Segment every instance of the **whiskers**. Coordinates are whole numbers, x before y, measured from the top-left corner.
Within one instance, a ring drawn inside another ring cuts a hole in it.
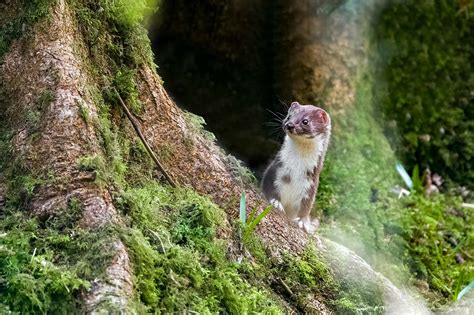
[[[269,136],[278,138],[279,140],[283,139],[285,133],[283,129],[283,122],[287,115],[290,105],[285,102],[278,97],[277,96],[278,104],[272,107],[278,109],[275,111],[268,109],[265,110],[271,115],[271,120],[264,123],[265,128],[268,132]]]
[[[283,108],[284,111],[287,112],[290,106],[291,105],[289,105],[279,98],[278,99],[278,100],[280,104]]]
[[[283,120],[285,119],[286,115],[287,114],[271,111],[273,110],[267,109],[266,109],[272,116],[271,120],[264,123],[264,125],[269,128],[266,128],[271,136],[276,136],[279,138],[283,137],[284,132],[283,131],[282,124],[283,126]]]

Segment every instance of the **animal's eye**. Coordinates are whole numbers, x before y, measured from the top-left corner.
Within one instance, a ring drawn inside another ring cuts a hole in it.
[[[305,125],[308,125],[309,121],[306,119],[305,119],[301,122]]]

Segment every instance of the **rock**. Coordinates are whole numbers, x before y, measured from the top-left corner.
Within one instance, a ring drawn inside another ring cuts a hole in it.
[[[352,286],[358,288],[364,288],[366,287],[372,291],[377,291],[374,288],[381,292],[383,296],[385,314],[393,315],[406,314],[414,314],[419,315],[432,314],[430,310],[425,306],[423,302],[410,295],[406,289],[402,290],[398,288],[388,279],[380,273],[376,271],[356,253],[345,247],[328,239],[321,238],[321,244],[320,248],[324,257],[330,264],[338,278]]]

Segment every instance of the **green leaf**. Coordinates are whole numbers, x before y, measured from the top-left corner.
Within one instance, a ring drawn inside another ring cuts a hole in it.
[[[242,192],[240,200],[240,219],[243,225],[244,224],[246,223],[246,197],[245,192]]]
[[[254,219],[251,221],[250,222],[246,228],[245,232],[248,233],[254,232],[253,231],[261,220],[273,209],[273,205],[269,205]],[[255,210],[254,211],[255,213]]]
[[[421,178],[419,174],[419,166],[417,165],[415,165],[412,175],[413,189],[414,191],[421,192],[423,189],[423,183]]]
[[[459,300],[469,291],[474,287],[474,280],[473,280],[468,284],[470,285],[468,285],[462,290],[461,291],[458,295],[457,298],[457,300]]]

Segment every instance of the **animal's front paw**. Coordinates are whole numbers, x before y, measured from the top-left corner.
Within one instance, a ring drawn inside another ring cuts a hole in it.
[[[308,233],[310,234],[314,234],[319,226],[319,220],[315,219],[311,220],[312,219],[308,217],[306,218],[298,218],[294,220],[297,225]]]
[[[270,202],[270,203],[273,207],[274,208],[280,211],[284,212],[284,208],[281,202],[275,199],[271,199]]]

